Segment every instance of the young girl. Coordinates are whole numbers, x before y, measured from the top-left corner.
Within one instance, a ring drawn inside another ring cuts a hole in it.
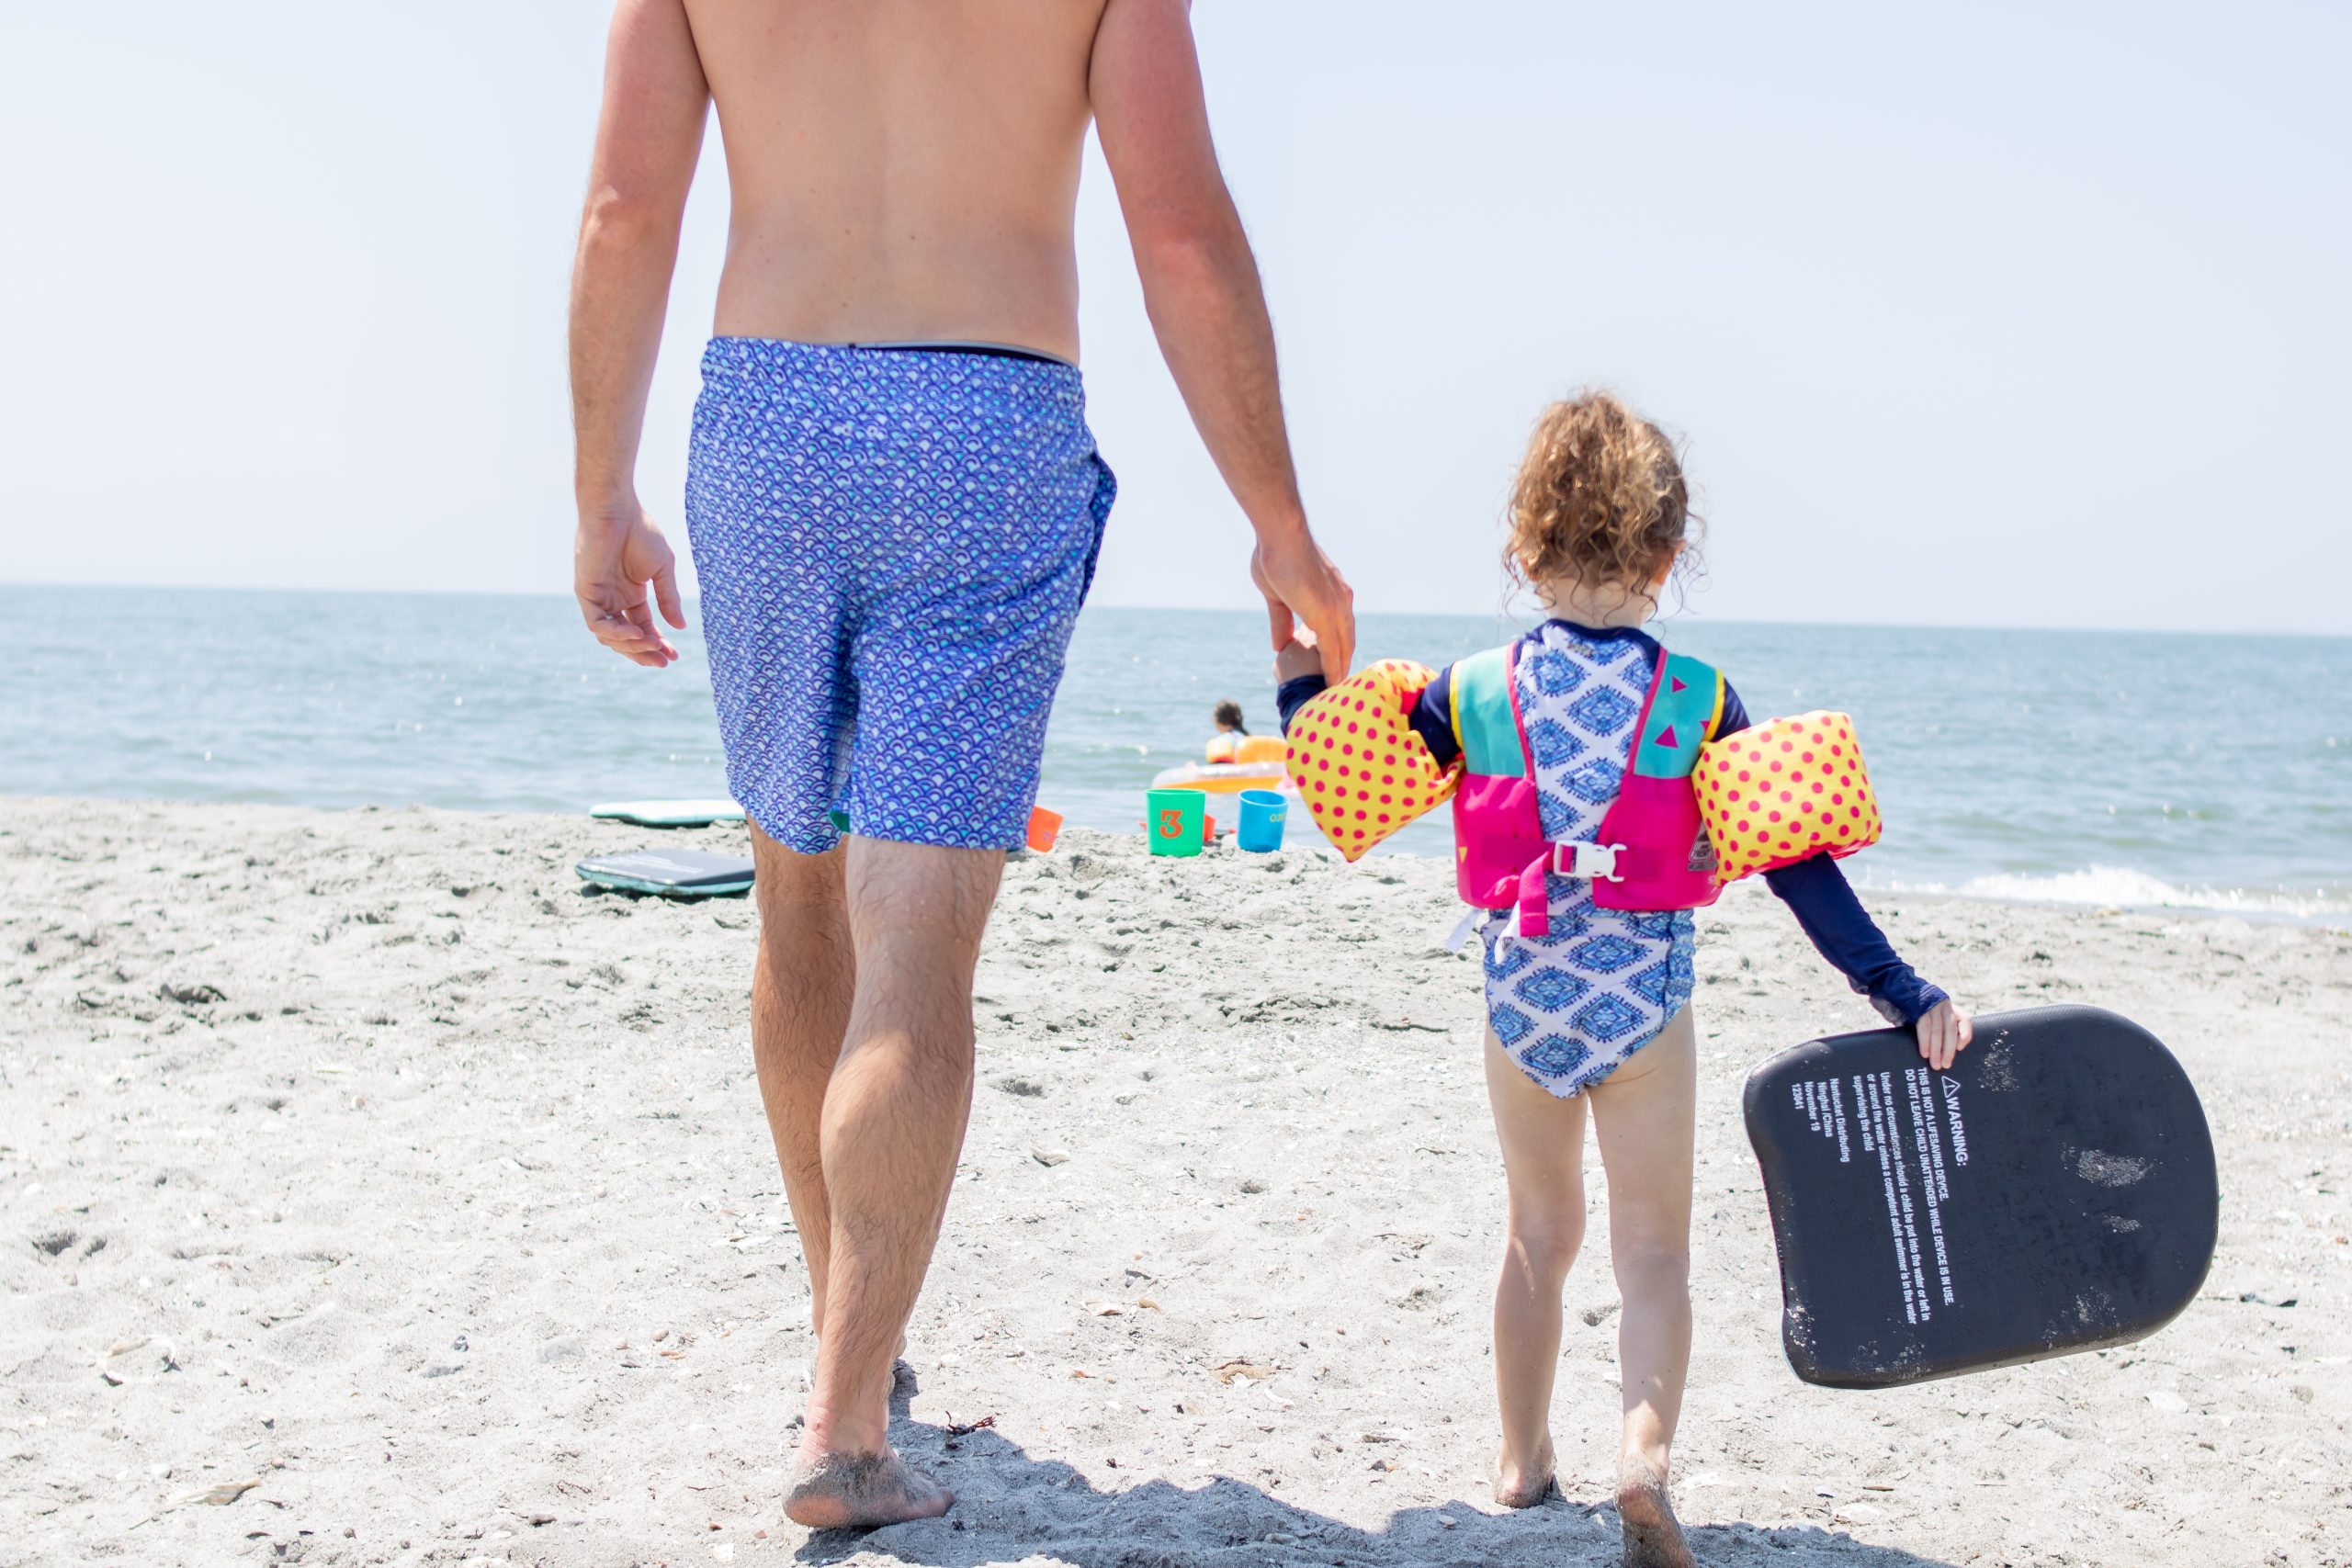
[[[1213,715],[1215,733],[1207,744],[1205,759],[1212,763],[1227,763],[1239,761],[1240,747],[1249,738],[1242,709],[1237,701],[1224,700],[1216,704]]]
[[[1629,911],[1597,907],[1590,877],[1544,875],[1544,934],[1518,934],[1507,911],[1484,915],[1487,1077],[1510,1190],[1508,1236],[1493,1317],[1502,1438],[1495,1497],[1512,1506],[1533,1506],[1554,1488],[1555,1460],[1547,1421],[1560,1339],[1563,1283],[1582,1239],[1584,1123],[1589,1108],[1608,1179],[1612,1261],[1623,1299],[1619,1348],[1623,1421],[1617,1498],[1627,1564],[1684,1565],[1691,1561],[1668,1499],[1669,1457],[1690,1355],[1689,1229],[1692,1200],[1696,1048],[1691,1012],[1694,931],[1691,910]],[[1620,791],[1663,650],[1643,629],[1677,567],[1689,561],[1687,488],[1672,442],[1611,395],[1591,392],[1547,409],[1537,424],[1511,495],[1505,563],[1551,615],[1484,671],[1509,670],[1502,733],[1521,732],[1544,840],[1590,842]],[[1826,853],[1766,874],[1823,955],[1891,1021],[1917,1026],[1921,1055],[1940,1071],[1970,1040],[1969,1019],[1896,955]],[[1440,766],[1452,766],[1499,696],[1471,692],[1482,678],[1465,660],[1408,699],[1405,717]],[[1293,642],[1276,659],[1283,725],[1326,684],[1312,642]],[[1703,739],[1736,733],[1750,721],[1727,683]]]

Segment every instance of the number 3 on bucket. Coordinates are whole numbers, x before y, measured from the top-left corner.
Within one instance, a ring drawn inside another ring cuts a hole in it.
[[[1187,857],[1201,853],[1205,806],[1204,796],[1199,790],[1171,789],[1149,790],[1147,798],[1147,818],[1149,825],[1149,848],[1151,854]]]

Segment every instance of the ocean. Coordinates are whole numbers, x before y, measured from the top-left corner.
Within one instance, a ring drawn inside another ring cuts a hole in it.
[[[2181,906],[2331,921],[2352,911],[2352,638],[1724,624],[1688,616],[1663,628],[1670,643],[1722,665],[1757,716],[1834,707],[1854,714],[1887,821],[1884,841],[1846,863],[1860,886],[2135,907]],[[628,665],[593,643],[562,597],[4,587],[0,606],[27,643],[0,671],[0,794],[571,812],[605,799],[726,793],[700,645],[690,629],[678,665],[658,672]],[[1258,613],[1092,608],[1083,616],[1049,736],[1042,801],[1080,826],[1139,831],[1144,787],[1158,770],[1200,757],[1216,700],[1239,700],[1252,729],[1273,729],[1272,679]],[[1362,655],[1442,662],[1505,639],[1516,627],[1495,616],[1363,615]],[[1391,840],[1407,852],[1449,854],[1442,813]],[[1311,841],[1312,827],[1296,813],[1292,841]]]

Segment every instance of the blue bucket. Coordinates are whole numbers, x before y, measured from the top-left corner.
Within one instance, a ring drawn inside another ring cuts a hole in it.
[[[1252,789],[1239,792],[1239,823],[1237,834],[1238,846],[1245,852],[1266,852],[1282,849],[1286,827],[1287,802],[1282,795],[1272,790]]]

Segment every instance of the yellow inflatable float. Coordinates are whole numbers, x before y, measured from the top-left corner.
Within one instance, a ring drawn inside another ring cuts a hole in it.
[[[1279,737],[1219,735],[1209,743],[1205,761],[1184,763],[1163,771],[1151,780],[1151,788],[1194,789],[1208,793],[1227,794],[1248,789],[1279,790],[1296,793],[1285,768],[1286,742]]]

